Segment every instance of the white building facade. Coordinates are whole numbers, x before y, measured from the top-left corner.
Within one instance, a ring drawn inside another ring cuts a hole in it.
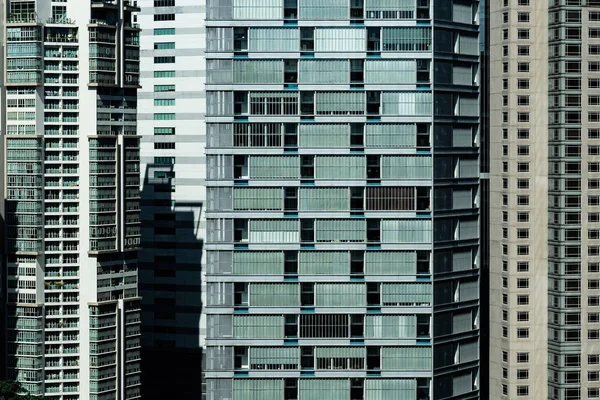
[[[142,252],[140,256],[140,285],[143,307],[144,399],[165,398],[198,399],[200,391],[199,381],[201,370],[201,338],[205,332],[201,322],[204,221],[203,217],[205,160],[204,154],[205,136],[204,118],[205,102],[204,86],[205,80],[204,53],[205,42],[204,23],[204,0],[139,0],[141,11],[137,19],[142,28],[141,39],[141,86],[138,105],[138,131],[141,137],[143,189],[142,194]],[[164,385],[165,380],[172,384]]]
[[[139,27],[133,23],[133,16],[139,9],[129,0],[101,1],[15,1],[4,3],[5,65],[3,96],[3,128],[5,155],[4,171],[6,204],[5,212],[7,255],[7,356],[8,378],[20,381],[31,394],[55,400],[93,399],[98,400],[140,398],[140,351],[140,303],[137,280],[137,254],[140,243],[140,160],[136,121],[139,78]]]

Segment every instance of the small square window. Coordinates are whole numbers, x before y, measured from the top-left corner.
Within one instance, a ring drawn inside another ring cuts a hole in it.
[[[529,394],[529,386],[523,385],[519,386],[517,386],[517,396],[528,396]]]
[[[521,380],[525,379],[529,379],[529,370],[527,369],[517,369],[517,379]]]

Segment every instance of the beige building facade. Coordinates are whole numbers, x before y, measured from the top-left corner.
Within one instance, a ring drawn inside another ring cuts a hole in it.
[[[490,399],[590,399],[600,397],[600,56],[600,2],[589,0],[499,0],[490,2],[490,141],[491,145],[490,184],[492,190],[490,203]]]

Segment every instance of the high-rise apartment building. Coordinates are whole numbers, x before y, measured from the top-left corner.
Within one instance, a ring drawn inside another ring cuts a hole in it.
[[[205,76],[204,57],[205,38],[204,25],[204,1],[192,0],[139,0],[140,12],[137,19],[141,26],[141,86],[138,103],[138,130],[141,140],[143,188],[142,193],[142,251],[140,255],[140,291],[143,309],[142,327],[143,349],[143,399],[200,399],[201,353],[202,324],[200,318],[202,308],[201,293],[201,279],[203,255],[204,222],[200,220],[205,200],[204,179],[205,160],[204,155],[205,134],[204,119],[205,100],[204,87]]]
[[[3,217],[6,225],[7,335],[8,378],[20,381],[31,394],[54,400],[84,400],[132,399],[140,397],[140,303],[137,286],[137,251],[140,245],[139,140],[136,130],[136,115],[139,68],[139,28],[132,22],[133,14],[139,10],[131,0],[97,1],[65,0],[4,1],[4,84],[2,88],[2,130],[5,148],[4,164],[6,207]]]
[[[359,400],[388,399],[479,399],[479,279],[480,257],[479,228],[479,144],[480,140],[479,95],[480,74],[479,1],[469,0],[211,0],[206,6],[206,86],[207,286],[206,387],[207,399],[291,400],[296,399]]]
[[[528,0],[490,1],[490,137],[492,148],[490,170],[491,201],[490,318],[490,399],[590,399],[600,397],[600,242],[600,56],[600,2],[596,0],[554,0],[549,2]]]

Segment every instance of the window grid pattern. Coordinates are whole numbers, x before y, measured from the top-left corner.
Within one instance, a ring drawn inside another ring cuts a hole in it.
[[[475,162],[477,115],[472,115],[475,95],[456,100],[458,113],[440,123],[432,121],[444,106],[454,110],[455,98],[441,99],[444,91],[434,91],[430,72],[443,70],[450,74],[445,84],[477,89],[478,60],[469,57],[475,33],[452,32],[454,20],[444,22],[451,39],[443,52],[465,54],[465,58],[443,57],[448,66],[432,57],[433,32],[428,23],[376,26],[375,20],[428,20],[431,16],[427,2],[408,0],[321,1],[211,0],[207,2],[207,230],[207,273],[215,296],[209,303],[207,348],[232,348],[226,361],[216,356],[207,383],[219,397],[328,399],[347,399],[360,392],[367,400],[430,397],[434,378],[414,378],[434,369],[431,341],[437,333],[432,316],[434,268],[450,265],[445,277],[451,286],[438,297],[456,309],[468,308],[466,315],[476,316],[473,295],[479,286],[458,273],[476,269],[475,217],[465,224],[448,211],[467,201],[447,187],[458,185],[469,195],[470,212],[478,185],[469,179],[479,165]],[[435,231],[447,225],[432,222],[432,210],[439,208],[458,233],[452,245],[469,255],[469,264],[456,257],[456,269],[452,269],[454,251],[443,250],[444,258],[434,253]],[[247,387],[233,379],[218,379],[212,371],[264,371],[283,381],[283,385],[247,378]],[[402,371],[402,378],[377,378],[366,375],[353,380],[327,374],[349,370],[372,371]],[[448,357],[443,367],[477,371],[470,351],[463,357]],[[285,379],[279,371],[323,372],[317,379],[307,376]],[[321,21],[369,20],[369,26],[325,24]],[[436,156],[435,173],[432,153],[435,145],[444,149]],[[457,18],[465,21],[466,10],[457,6]],[[301,347],[291,344],[300,339],[315,341]],[[357,340],[351,347],[330,340]],[[362,339],[377,341],[372,347],[358,344]],[[469,140],[463,140],[457,132],[461,130],[469,133]],[[298,20],[312,23],[272,23]]]

